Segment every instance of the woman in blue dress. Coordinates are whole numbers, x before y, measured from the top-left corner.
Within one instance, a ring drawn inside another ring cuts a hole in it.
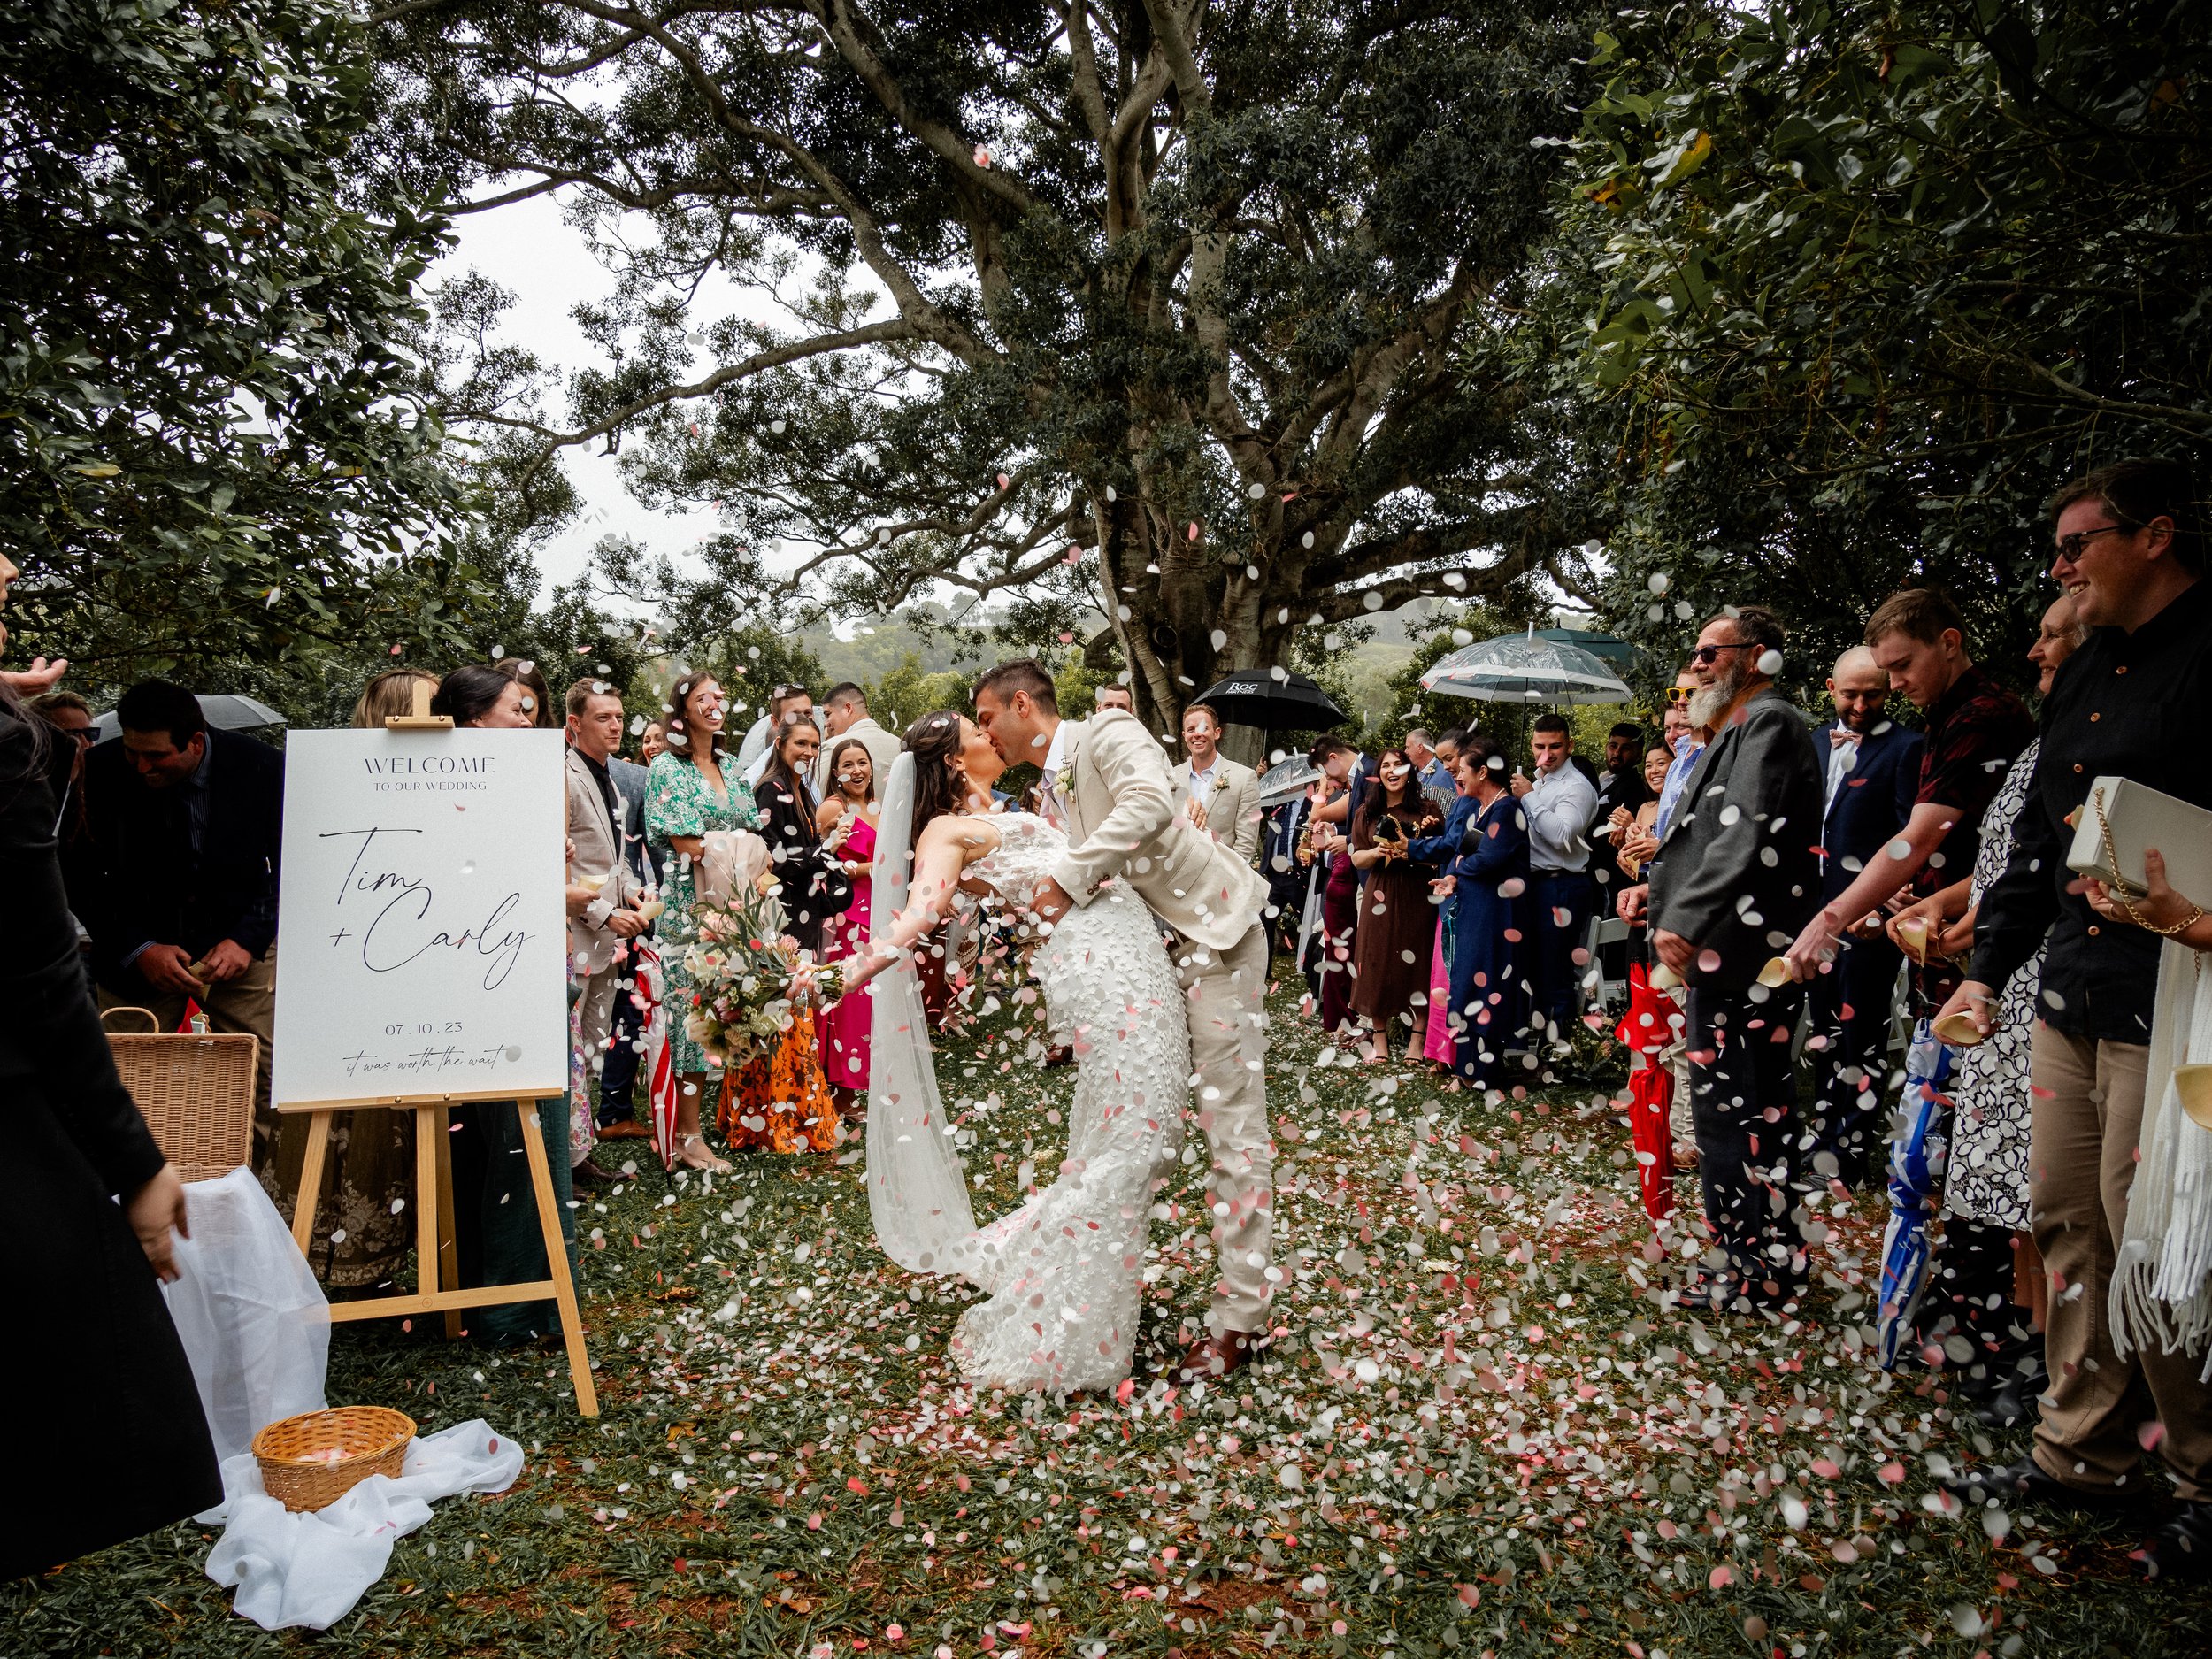
[[[1454,903],[1450,1018],[1457,1027],[1457,1076],[1478,1087],[1497,1087],[1508,1045],[1517,1045],[1528,1023],[1529,994],[1518,956],[1528,929],[1529,840],[1521,808],[1504,783],[1505,768],[1494,738],[1471,733],[1458,757],[1463,788],[1474,804],[1455,857],[1437,886]]]

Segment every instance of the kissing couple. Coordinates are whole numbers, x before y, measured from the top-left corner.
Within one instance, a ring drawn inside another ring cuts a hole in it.
[[[1032,659],[995,666],[975,686],[973,719],[954,710],[929,713],[909,728],[883,797],[868,950],[855,963],[846,988],[879,979],[873,996],[866,1150],[872,1217],[884,1252],[909,1271],[964,1277],[988,1294],[963,1316],[950,1346],[965,1379],[978,1388],[1048,1392],[1109,1391],[1131,1374],[1150,1213],[1181,1152],[1187,1099],[1210,1154],[1210,1209],[1219,1275],[1203,1336],[1177,1368],[1180,1380],[1222,1376],[1245,1363],[1264,1330],[1271,1292],[1271,1148],[1266,1119],[1263,999],[1268,967],[1263,879],[1176,810],[1172,778],[1159,745],[1133,714],[1113,709],[1081,723],[1061,720],[1050,677]],[[1078,1060],[1066,1155],[1056,1179],[1010,1214],[979,1229],[937,1085],[912,953],[949,913],[956,888],[1024,910],[1042,939],[1030,962],[1054,1040],[1071,1044]],[[1019,760],[1042,767],[1041,814],[991,810],[990,782]]]

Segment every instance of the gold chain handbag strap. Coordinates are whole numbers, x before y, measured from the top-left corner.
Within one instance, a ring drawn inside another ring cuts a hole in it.
[[[2105,863],[2112,878],[2107,885],[2116,906],[2133,925],[2160,937],[2171,937],[2191,926],[2206,913],[2202,908],[2191,903],[2192,913],[2170,927],[2159,927],[2135,908],[2131,896],[2131,886],[2119,875],[2120,867],[2105,808],[2103,792],[2092,787],[2090,803],[2098,822]]]

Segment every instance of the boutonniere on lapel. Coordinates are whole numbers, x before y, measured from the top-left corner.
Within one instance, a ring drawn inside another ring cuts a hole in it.
[[[1227,791],[1229,785],[1225,777],[1217,776],[1212,784],[1212,791],[1217,794]]]
[[[1071,763],[1064,766],[1055,774],[1054,780],[1056,787],[1064,795],[1071,789],[1073,774]]]

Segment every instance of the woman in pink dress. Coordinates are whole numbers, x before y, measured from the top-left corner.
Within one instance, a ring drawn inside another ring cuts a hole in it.
[[[818,821],[825,839],[825,850],[852,880],[854,894],[850,906],[829,921],[822,955],[825,962],[855,955],[867,941],[878,813],[877,787],[868,750],[859,739],[849,739],[833,746],[830,764],[832,791],[824,801]],[[823,1068],[841,1115],[853,1118],[869,1086],[869,1039],[872,1004],[871,987],[864,987],[834,1004],[822,1019],[821,1050]]]

